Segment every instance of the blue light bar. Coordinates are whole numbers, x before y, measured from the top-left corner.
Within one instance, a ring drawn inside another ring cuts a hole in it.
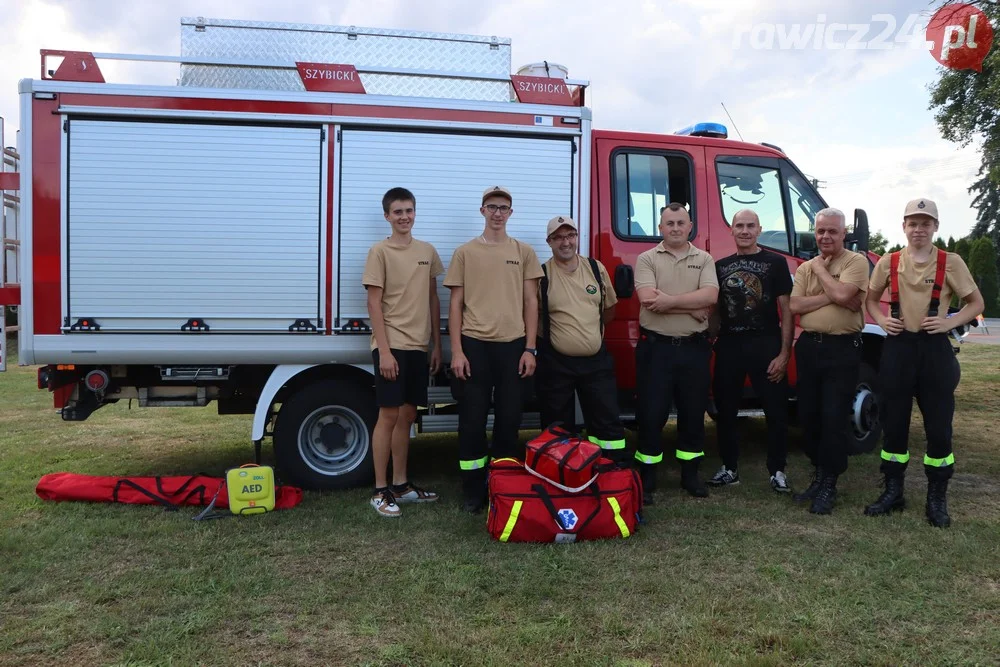
[[[676,132],[675,134],[689,136],[719,138],[724,139],[728,138],[728,131],[726,127],[720,123],[706,122],[702,122],[690,126]]]

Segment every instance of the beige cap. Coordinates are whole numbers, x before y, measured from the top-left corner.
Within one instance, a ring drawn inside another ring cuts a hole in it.
[[[937,207],[934,201],[926,198],[918,198],[907,203],[904,213],[904,218],[909,216],[918,215],[925,215],[930,217],[937,221],[939,219]]]
[[[549,220],[547,227],[547,238],[562,226],[568,226],[574,230],[578,230],[577,224],[571,217],[565,216],[556,216]]]
[[[492,196],[502,196],[507,198],[512,204],[512,196],[510,190],[504,186],[497,185],[488,187],[483,193],[482,200],[484,203],[486,199]]]

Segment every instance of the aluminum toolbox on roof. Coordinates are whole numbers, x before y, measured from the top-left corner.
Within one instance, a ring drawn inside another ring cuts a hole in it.
[[[415,235],[435,244],[446,266],[455,247],[481,233],[480,194],[488,185],[503,184],[513,189],[515,210],[508,230],[546,256],[545,221],[561,212],[579,218],[582,238],[588,238],[590,118],[587,108],[511,102],[508,40],[379,31],[251,24],[210,20],[183,25],[185,55],[180,57],[80,54],[94,59],[86,81],[43,79],[22,82],[22,128],[29,151],[21,195],[31,201],[25,209],[24,304],[21,334],[21,363],[154,364],[370,364],[362,270],[369,247],[389,233],[381,208],[381,194],[395,185],[412,189],[419,203]],[[306,91],[296,69],[296,58],[347,61],[356,58],[368,94]],[[105,84],[96,64],[102,57],[181,63],[181,86]],[[316,49],[302,54],[277,51],[290,46],[289,35],[314,35],[302,42]],[[420,97],[371,94],[382,85],[388,90],[404,79],[406,92],[419,91]],[[272,50],[258,53],[210,44],[213,38],[235,46],[242,41]],[[268,78],[279,71],[297,86],[274,90]],[[377,55],[405,53],[416,60],[379,62]],[[476,73],[470,49],[486,54]],[[441,286],[442,316],[447,317],[448,291]],[[452,85],[447,100],[433,97]],[[338,45],[353,52],[321,51]],[[415,71],[416,64],[439,68]]]

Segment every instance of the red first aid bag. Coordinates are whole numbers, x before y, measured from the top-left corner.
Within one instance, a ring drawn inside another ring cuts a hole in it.
[[[602,455],[601,448],[559,426],[549,426],[538,436],[526,444],[525,466],[528,471],[564,491],[573,493],[581,491],[594,481],[601,469],[599,465]]]
[[[530,474],[519,460],[513,459],[499,459],[491,463],[488,485],[490,503],[487,524],[490,535],[501,542],[525,542],[560,543],[613,538],[628,538],[636,531],[642,506],[641,483],[637,473],[630,469],[615,468],[599,473],[598,478],[582,492],[568,493]]]

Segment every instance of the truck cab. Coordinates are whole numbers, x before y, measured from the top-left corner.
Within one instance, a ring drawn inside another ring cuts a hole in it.
[[[633,289],[635,263],[638,255],[661,241],[658,228],[660,211],[668,202],[685,204],[694,223],[691,242],[718,260],[736,251],[729,224],[735,212],[748,207],[759,215],[762,229],[758,245],[786,257],[790,274],[817,253],[813,230],[816,212],[828,206],[813,185],[778,147],[729,140],[724,125],[703,122],[672,136],[595,130],[593,136],[591,254],[602,261],[612,275],[619,301],[615,320],[607,327],[607,345],[615,358],[622,409],[626,420],[634,416],[636,374],[634,350],[639,333],[639,304]],[[865,357],[851,419],[855,439],[854,452],[870,451],[880,432],[876,394],[878,360],[884,333],[870,322],[864,329]],[[849,248],[867,251],[867,222],[863,211],[857,211]],[[746,388],[746,414],[758,414],[749,383]],[[789,364],[788,375],[794,403],[795,365],[794,354]],[[868,255],[870,267],[877,257]]]

